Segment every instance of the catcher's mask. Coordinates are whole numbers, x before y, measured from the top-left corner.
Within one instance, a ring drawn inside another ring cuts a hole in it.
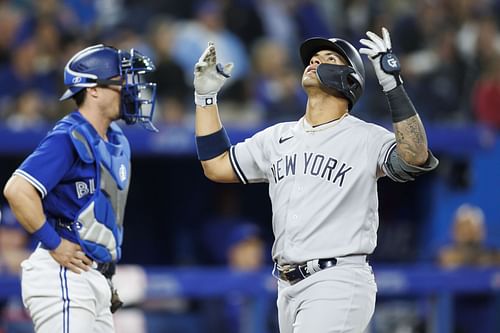
[[[331,50],[337,52],[344,57],[348,65],[320,64],[315,71],[320,82],[327,91],[333,92],[337,92],[348,100],[350,110],[363,93],[365,77],[365,72],[363,62],[360,55],[353,45],[343,39],[333,38],[329,39],[316,37],[305,40],[300,47],[300,55],[304,66],[308,66],[311,59],[316,53],[322,50]]]
[[[133,49],[129,51],[123,51],[110,46],[99,44],[87,48],[74,55],[65,66],[64,75],[64,83],[69,89],[60,97],[60,101],[68,99],[87,87],[94,87],[100,85],[122,85],[121,96],[120,117],[128,124],[140,123],[145,128],[152,131],[157,131],[152,122],[155,104],[156,90],[156,83],[145,82],[144,74],[154,71],[155,67],[150,58]],[[112,80],[115,76],[121,78]]]

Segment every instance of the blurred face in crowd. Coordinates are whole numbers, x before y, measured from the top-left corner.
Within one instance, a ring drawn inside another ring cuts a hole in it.
[[[17,228],[0,228],[0,253],[6,253],[11,250],[21,249],[25,247],[27,240],[27,236],[24,231]]]
[[[246,271],[252,271],[260,269],[263,265],[264,251],[264,246],[263,241],[259,238],[254,236],[246,239],[238,243],[230,248],[229,253],[229,265],[232,269]]]
[[[454,238],[457,243],[465,245],[480,244],[483,242],[485,235],[485,230],[484,223],[482,217],[472,211],[464,211],[456,216],[453,232]]]

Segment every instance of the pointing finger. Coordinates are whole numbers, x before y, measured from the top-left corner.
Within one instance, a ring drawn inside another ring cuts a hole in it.
[[[392,45],[390,35],[388,30],[384,27],[382,27],[382,31],[383,37],[384,42],[387,48],[388,49],[392,49]]]

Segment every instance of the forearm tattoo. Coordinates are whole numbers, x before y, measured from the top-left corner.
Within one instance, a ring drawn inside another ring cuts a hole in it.
[[[416,165],[420,165],[424,164],[428,156],[428,148],[425,130],[421,121],[417,114],[405,120],[393,124],[396,137],[398,153],[399,153],[401,158],[405,160],[409,164]]]

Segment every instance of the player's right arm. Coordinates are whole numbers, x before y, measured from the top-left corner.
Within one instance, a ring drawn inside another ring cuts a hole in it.
[[[61,265],[77,273],[88,269],[92,262],[82,251],[79,245],[61,238],[47,221],[42,204],[42,199],[63,174],[62,170],[66,170],[73,161],[71,157],[71,146],[60,136],[52,135],[45,139],[39,146],[35,152],[28,157],[7,182],[4,188],[3,193],[9,204],[14,215],[22,226],[37,239],[43,243],[46,248],[50,250],[51,256]]]
[[[18,175],[13,175],[5,185],[3,193],[9,204],[13,213],[19,222],[29,233],[38,235],[43,228],[47,228],[43,211],[41,199],[39,193],[35,187],[23,177]],[[81,250],[80,246],[57,236],[58,245],[51,251],[51,255],[59,264],[68,268],[76,273],[80,273],[80,270],[89,270],[90,260]]]
[[[200,159],[205,175],[210,179],[217,182],[228,183],[235,183],[239,181],[230,162],[229,153],[230,142],[224,129],[221,122],[217,106],[217,94],[226,80],[229,76],[233,66],[231,63],[224,66],[217,64],[215,46],[210,42],[208,46],[195,65],[194,76],[195,98],[196,109],[195,122],[195,129],[198,158]]]

